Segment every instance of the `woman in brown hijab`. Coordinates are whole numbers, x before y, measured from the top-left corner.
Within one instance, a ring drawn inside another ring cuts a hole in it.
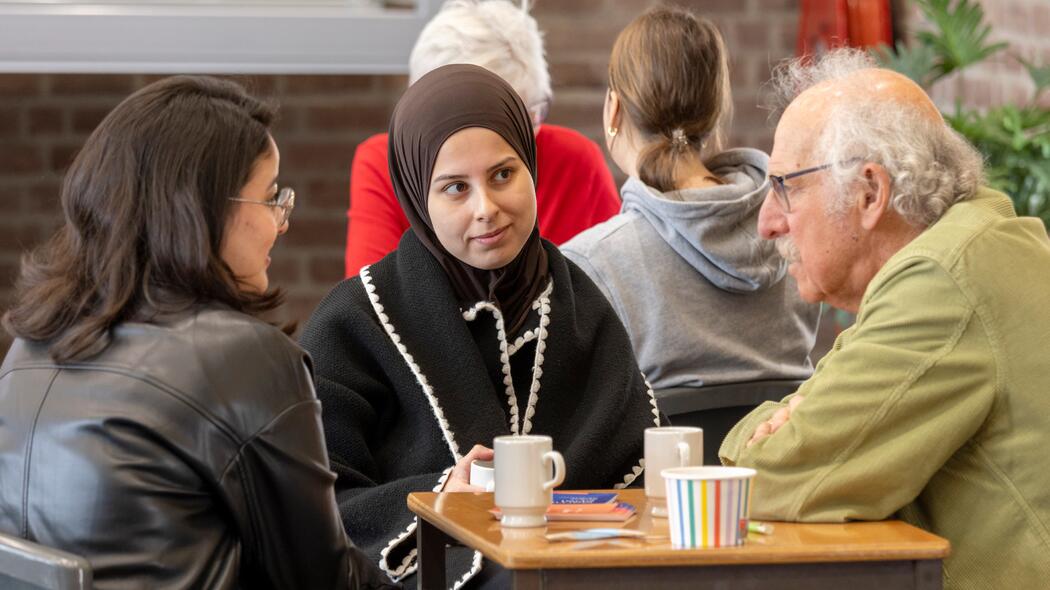
[[[539,236],[536,227],[534,143],[528,112],[518,95],[500,78],[478,66],[452,65],[436,69],[409,88],[396,107],[390,126],[390,167],[395,191],[411,225],[394,253],[337,286],[320,305],[304,330],[302,344],[312,354],[332,468],[338,473],[337,496],[344,523],[354,542],[372,555],[393,580],[405,580],[415,572],[415,520],[405,506],[405,496],[414,490],[481,491],[468,485],[469,462],[489,457],[493,437],[510,434],[549,434],[568,464],[564,489],[623,487],[639,477],[644,428],[660,424],[655,401],[638,368],[626,333],[606,299],[588,277]],[[481,555],[466,553],[464,562],[451,569],[452,581],[470,579],[481,569]]]

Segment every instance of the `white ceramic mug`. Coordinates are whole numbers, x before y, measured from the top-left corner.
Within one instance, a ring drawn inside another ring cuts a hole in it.
[[[494,466],[493,461],[484,461],[476,460],[471,463],[469,479],[470,485],[481,488],[488,492],[494,491],[495,484],[494,473]]]
[[[501,524],[505,527],[520,528],[542,526],[546,524],[546,512],[553,499],[553,489],[564,481],[565,473],[564,459],[560,453],[553,450],[551,437],[542,435],[521,435],[517,436],[501,436],[494,439],[495,493],[495,504],[502,512]]]
[[[677,467],[698,466],[702,464],[703,450],[703,432],[701,428],[668,426],[646,428],[644,435],[645,475],[645,490],[652,514],[659,517],[667,517],[665,482],[660,474],[663,469]]]

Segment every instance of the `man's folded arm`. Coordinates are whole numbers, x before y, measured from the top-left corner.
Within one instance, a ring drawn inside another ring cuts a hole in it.
[[[761,405],[732,431],[721,449],[724,463],[757,468],[752,500],[753,518],[807,521],[873,520],[886,518],[914,499],[932,476],[978,429],[991,409],[996,387],[994,356],[977,312],[944,269],[934,261],[917,258],[895,264],[888,279],[872,286],[856,322],[797,393],[805,398],[777,432],[747,447],[753,429],[787,403]]]

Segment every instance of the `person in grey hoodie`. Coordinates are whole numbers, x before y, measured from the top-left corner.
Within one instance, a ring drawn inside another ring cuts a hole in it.
[[[610,59],[609,86],[604,111],[607,146],[617,166],[630,176],[622,188],[622,213],[582,233],[560,247],[565,256],[582,268],[606,295],[628,330],[640,366],[655,390],[679,387],[698,388],[697,395],[703,395],[706,386],[769,380],[804,380],[812,374],[811,354],[820,307],[803,302],[774,244],[757,236],[757,215],[768,190],[766,153],[748,148],[721,150],[720,130],[730,114],[731,100],[725,50],[720,33],[711,22],[684,9],[663,6],[637,17],[618,37]],[[713,440],[711,429],[705,423],[706,446],[716,450],[721,440]],[[741,417],[750,407],[737,410]]]

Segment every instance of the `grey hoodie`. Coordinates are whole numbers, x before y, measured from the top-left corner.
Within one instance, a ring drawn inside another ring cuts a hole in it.
[[[561,251],[584,270],[604,292],[628,330],[640,366],[654,388],[691,387],[773,379],[806,379],[813,373],[809,354],[814,344],[820,306],[804,303],[772,241],[764,240],[757,235],[758,212],[767,191],[768,156],[759,150],[743,148],[725,151],[707,161],[708,168],[728,183],[722,186],[661,193],[631,176],[622,188],[623,206],[620,214],[584,232],[561,246]]]

